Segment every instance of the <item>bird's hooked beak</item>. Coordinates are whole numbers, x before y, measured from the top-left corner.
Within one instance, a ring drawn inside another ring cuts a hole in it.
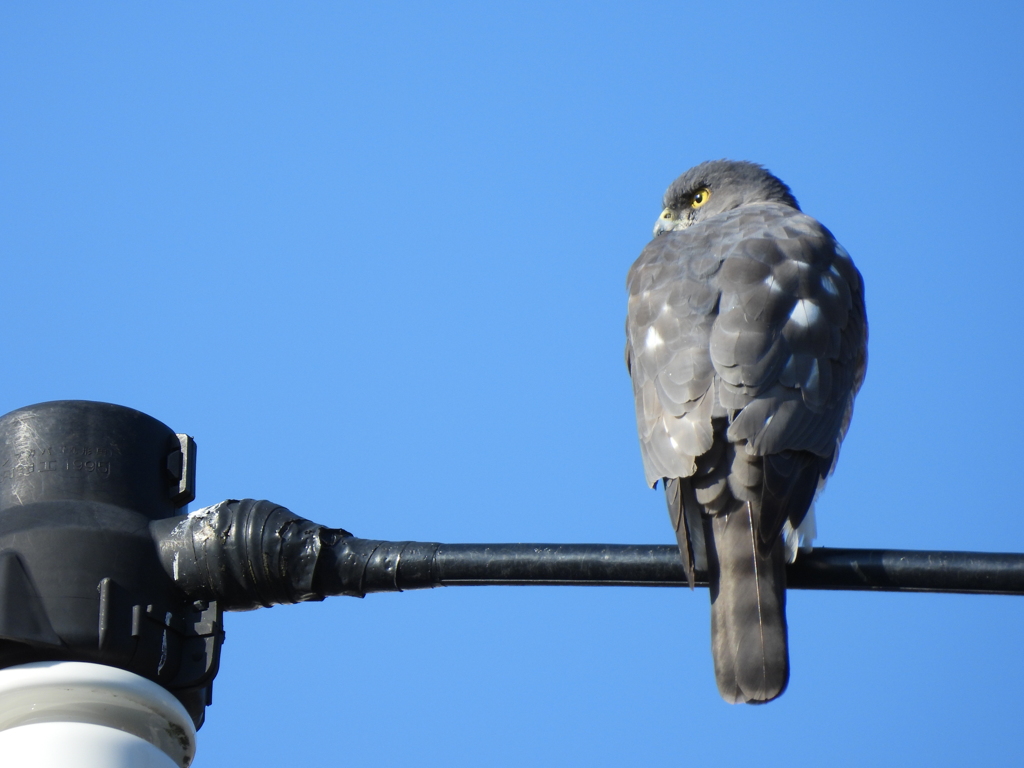
[[[656,237],[664,233],[672,230],[678,227],[678,221],[674,213],[669,208],[665,208],[662,212],[657,220],[653,230],[653,236]]]

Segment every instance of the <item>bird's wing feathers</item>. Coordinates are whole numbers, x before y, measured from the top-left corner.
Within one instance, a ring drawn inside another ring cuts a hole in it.
[[[688,228],[656,238],[643,252],[629,273],[628,347],[645,469],[650,485],[664,477],[691,477],[697,470],[696,457],[711,449],[713,418],[731,415],[727,436],[732,443],[744,443],[747,453],[760,456],[802,450],[823,458],[827,472],[848,421],[853,397],[863,377],[866,328],[861,277],[846,252],[817,221],[785,205],[760,204],[744,206]],[[769,467],[780,504],[791,496],[782,478],[797,480],[813,468]]]
[[[629,274],[628,353],[634,389],[641,446],[648,483],[652,486],[663,477],[688,477],[695,472],[695,458],[709,450],[712,443],[711,420],[715,410],[715,398],[709,395],[716,375],[710,356],[706,353],[719,296],[718,288],[710,279],[721,266],[721,259],[711,255],[700,238],[684,237],[684,233],[669,233],[648,244]]]

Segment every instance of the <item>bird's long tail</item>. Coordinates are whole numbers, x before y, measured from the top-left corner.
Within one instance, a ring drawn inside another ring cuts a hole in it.
[[[716,678],[720,693],[727,702],[765,703],[781,695],[788,683],[789,672],[785,610],[785,574],[786,552],[781,536],[767,555],[758,551],[756,520],[752,519],[751,503],[747,503],[729,512],[703,518],[712,608],[712,646]]]

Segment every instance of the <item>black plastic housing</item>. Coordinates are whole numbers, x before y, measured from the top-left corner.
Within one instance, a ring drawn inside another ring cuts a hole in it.
[[[180,699],[198,726],[202,723],[223,640],[221,613],[215,602],[195,601],[178,588],[161,566],[150,530],[150,523],[180,514],[194,497],[195,443],[150,416],[126,407],[89,401],[54,401],[19,409],[0,418],[0,667],[42,660],[70,660],[100,663],[123,668],[159,683]]]

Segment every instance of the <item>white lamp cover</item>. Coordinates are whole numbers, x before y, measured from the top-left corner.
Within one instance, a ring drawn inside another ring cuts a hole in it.
[[[5,768],[187,768],[195,755],[196,733],[191,718],[178,700],[159,685],[127,671],[102,665],[76,662],[38,662],[0,669],[0,754]]]

